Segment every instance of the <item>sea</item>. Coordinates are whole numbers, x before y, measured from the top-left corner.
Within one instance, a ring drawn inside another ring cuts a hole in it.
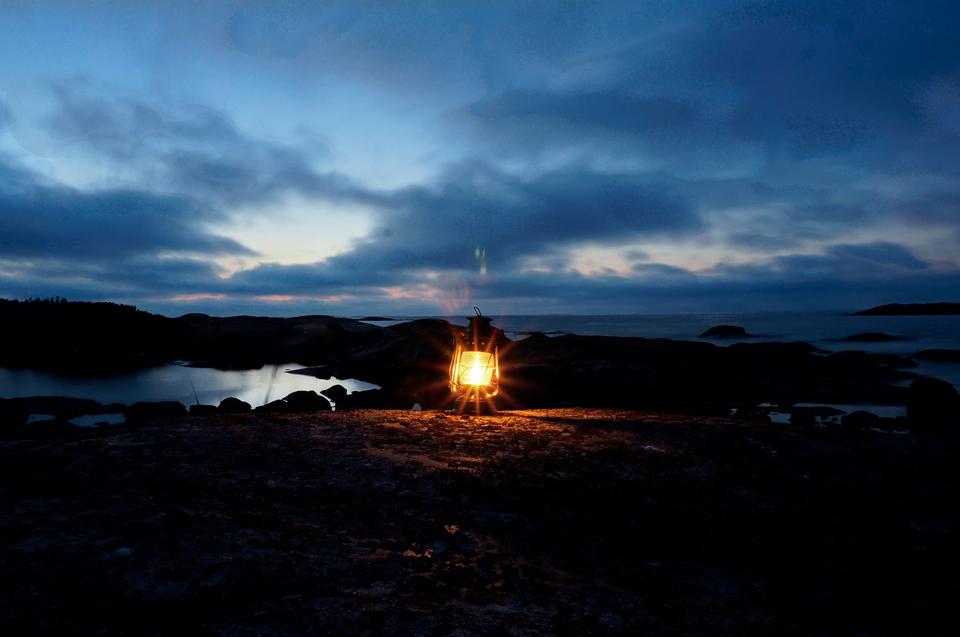
[[[698,336],[714,325],[740,325],[752,336],[748,342],[805,341],[824,351],[858,350],[908,356],[925,349],[960,349],[960,316],[856,316],[838,313],[723,313],[632,315],[527,315],[491,316],[494,325],[503,329],[511,339],[522,339],[535,331],[551,336],[566,334],[641,337],[714,342],[719,347],[739,341],[702,339]],[[302,366],[292,362],[284,365],[268,365],[256,370],[230,371],[190,367],[181,362],[114,376],[81,378],[37,370],[0,368],[0,397],[63,396],[94,399],[101,403],[176,400],[188,405],[196,403],[214,404],[231,395],[257,406],[299,390],[321,390],[340,383],[350,392],[377,387],[361,379],[319,379],[290,372]],[[960,364],[916,360],[918,366],[910,371],[946,380],[960,389]],[[897,340],[881,342],[844,342],[844,337],[863,332],[881,332],[895,336]],[[385,321],[369,321],[385,327],[416,318],[443,318],[457,324],[466,325],[466,317],[427,317],[395,316]]]

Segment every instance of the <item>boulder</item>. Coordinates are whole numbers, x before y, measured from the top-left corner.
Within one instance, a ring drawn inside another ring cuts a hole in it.
[[[750,336],[743,327],[734,325],[720,325],[711,327],[698,336],[701,338],[728,339],[735,338],[749,338]]]
[[[283,399],[290,411],[331,411],[331,406],[329,401],[312,390],[302,390],[291,393]]]
[[[348,390],[341,385],[337,384],[321,391],[320,393],[332,401],[335,405],[339,406],[348,395]]]
[[[187,411],[182,403],[175,401],[160,401],[158,402],[137,402],[127,407],[124,413],[127,422],[131,422],[159,418],[167,418],[187,415]]]
[[[290,406],[282,399],[278,399],[257,407],[253,410],[256,412],[261,413],[285,413],[291,411]]]
[[[245,413],[251,411],[251,406],[250,404],[235,397],[229,397],[222,400],[216,409],[220,413]]]
[[[397,406],[390,400],[382,389],[373,389],[362,391],[356,391],[351,394],[344,397],[341,401],[337,401],[337,409],[340,411],[351,409],[379,409],[395,407]]]
[[[912,428],[930,430],[943,428],[945,426],[960,424],[960,395],[950,383],[939,379],[929,378],[918,378],[911,385],[908,393],[907,414]]]
[[[213,405],[199,404],[190,405],[189,411],[190,415],[197,416],[207,416],[217,414],[217,407]]]
[[[859,410],[846,415],[841,418],[841,425],[848,427],[861,428],[877,427],[880,423],[881,419],[878,415],[863,410]]]

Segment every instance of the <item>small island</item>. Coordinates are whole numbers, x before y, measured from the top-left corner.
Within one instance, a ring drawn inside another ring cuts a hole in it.
[[[960,303],[948,302],[938,302],[936,303],[914,304],[898,304],[898,303],[882,305],[852,313],[853,316],[891,316],[960,315]]]

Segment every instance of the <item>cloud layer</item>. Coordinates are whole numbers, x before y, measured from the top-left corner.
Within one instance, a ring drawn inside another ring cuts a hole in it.
[[[728,2],[657,5],[612,2],[547,5],[536,3],[447,8],[415,3],[402,11],[377,3],[254,5],[210,4],[187,20],[181,6],[107,14],[97,7],[62,6],[43,10],[48,23],[99,25],[99,48],[82,28],[66,42],[49,41],[21,7],[4,8],[12,82],[4,90],[0,166],[0,295],[118,299],[165,311],[454,313],[478,301],[501,312],[628,312],[737,309],[848,308],[879,302],[948,299],[958,290],[960,221],[960,42],[953,27],[960,11],[953,3]],[[280,244],[244,228],[277,227],[307,243],[316,236],[315,256],[293,262]],[[354,235],[361,215],[365,232],[329,254],[332,238]],[[41,45],[54,52],[71,45],[83,54],[38,56]]]

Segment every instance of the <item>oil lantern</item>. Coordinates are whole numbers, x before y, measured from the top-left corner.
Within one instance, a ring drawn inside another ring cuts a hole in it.
[[[474,400],[479,404],[481,398],[492,407],[489,400],[498,394],[500,377],[498,344],[502,333],[500,329],[493,327],[491,318],[482,316],[480,309],[474,306],[475,316],[470,317],[467,329],[457,328],[454,333],[454,349],[450,367],[450,390],[462,401],[459,408],[460,412],[470,400]]]

